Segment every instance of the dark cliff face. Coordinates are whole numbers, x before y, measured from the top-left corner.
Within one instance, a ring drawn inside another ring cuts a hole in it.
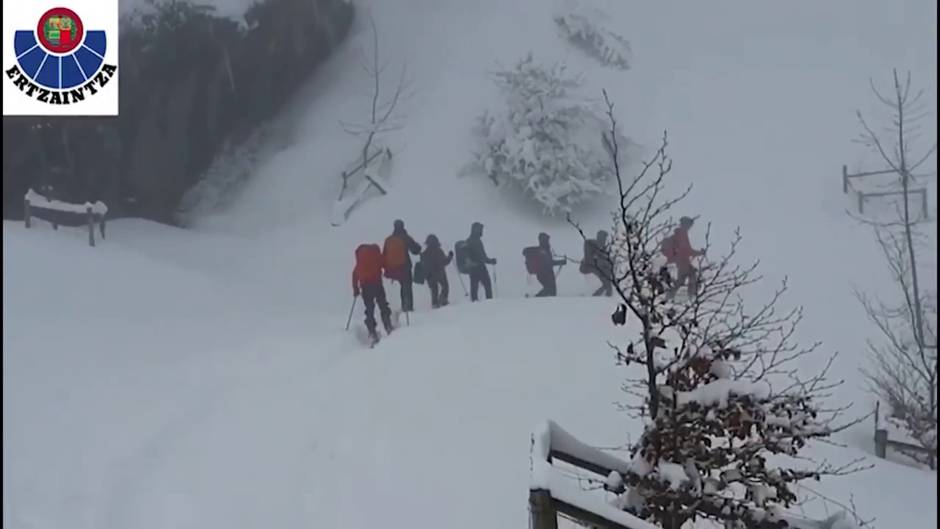
[[[28,187],[52,186],[56,198],[69,201],[104,200],[116,216],[139,216],[171,224],[181,196],[197,181],[226,143],[237,143],[274,114],[345,38],[354,16],[352,5],[342,0],[262,0],[249,8],[243,25],[213,14],[212,10],[183,1],[153,3],[152,14],[122,23],[120,58],[120,116],[116,118],[3,118],[3,218],[19,218],[22,213],[22,197]]]

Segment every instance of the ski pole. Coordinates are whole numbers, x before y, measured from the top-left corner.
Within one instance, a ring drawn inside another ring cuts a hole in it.
[[[356,304],[358,300],[358,296],[355,296],[352,303],[349,313],[345,328],[348,332],[350,326],[351,320]]]
[[[493,291],[494,297],[498,297],[498,283],[497,278],[496,267],[497,266],[493,265]]]

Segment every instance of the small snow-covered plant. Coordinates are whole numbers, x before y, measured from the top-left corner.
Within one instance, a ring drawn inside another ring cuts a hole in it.
[[[640,372],[623,386],[637,400],[624,406],[645,419],[645,431],[633,446],[631,471],[621,473],[621,505],[632,513],[664,528],[690,527],[697,520],[714,520],[729,529],[756,529],[793,527],[786,509],[797,501],[796,486],[799,482],[858,470],[857,460],[838,467],[823,463],[807,467],[804,448],[810,440],[827,438],[853,423],[840,420],[845,408],[825,408],[819,401],[836,383],[827,382],[828,364],[804,379],[792,361],[814,353],[818,345],[803,348],[791,341],[802,314],[799,308],[780,312],[779,304],[786,289],[786,282],[765,302],[752,308],[743,301],[749,286],[761,281],[754,265],[742,267],[734,263],[740,236],[737,232],[726,254],[709,263],[700,262],[698,294],[680,303],[667,294],[672,278],[659,260],[660,242],[671,226],[670,212],[690,190],[668,199],[665,181],[672,168],[665,133],[660,147],[632,180],[621,176],[617,136],[608,134],[606,142],[620,190],[619,207],[615,214],[615,237],[604,253],[620,303],[613,321],[637,333],[624,344],[613,344],[620,364],[638,367]],[[617,131],[613,107],[606,95],[611,131]],[[706,233],[706,253],[711,243]]]
[[[627,71],[630,65],[631,49],[628,40],[604,26],[604,20],[608,18],[606,14],[596,9],[574,8],[569,8],[554,15],[554,21],[563,37],[576,47],[605,66]]]
[[[574,94],[582,81],[569,73],[563,64],[545,65],[535,61],[531,52],[510,69],[495,73],[494,78],[506,97],[506,110],[496,113],[484,113],[477,121],[476,131],[481,144],[474,154],[474,161],[497,186],[513,186],[537,202],[548,215],[570,212],[575,205],[599,196],[606,191],[611,178],[601,140],[604,129],[603,118],[593,111],[589,102]]]

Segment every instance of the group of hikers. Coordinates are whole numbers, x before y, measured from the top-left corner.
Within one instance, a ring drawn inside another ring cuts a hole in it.
[[[357,298],[361,296],[365,306],[365,324],[371,338],[377,341],[376,305],[387,334],[393,331],[392,314],[383,284],[383,277],[400,284],[401,311],[407,314],[414,310],[413,284],[427,284],[430,291],[432,309],[447,306],[450,289],[446,269],[455,259],[458,273],[469,276],[469,295],[472,302],[478,301],[481,285],[487,300],[493,298],[493,283],[487,265],[495,265],[497,260],[488,256],[482,240],[484,226],[479,222],[472,223],[468,239],[455,243],[454,250],[445,252],[437,235],[428,234],[423,247],[408,233],[402,220],[394,220],[392,233],[386,238],[382,247],[373,243],[361,244],[355,251],[356,262],[352,274],[353,295]],[[692,257],[704,255],[704,251],[692,249],[688,234],[694,222],[691,217],[682,217],[674,233],[662,242],[661,250],[668,264],[675,266],[677,273],[670,285],[668,294],[671,299],[682,285],[687,284],[690,299],[697,292],[698,274],[692,263]],[[549,234],[539,233],[537,245],[522,250],[527,272],[535,277],[542,288],[534,297],[557,296],[557,271],[571,260],[566,256],[557,256],[551,248]],[[602,283],[592,296],[612,296],[614,287],[614,272],[608,233],[600,229],[595,238],[584,241],[584,253],[579,269],[582,274],[595,276]],[[417,263],[413,263],[411,255],[418,256]]]

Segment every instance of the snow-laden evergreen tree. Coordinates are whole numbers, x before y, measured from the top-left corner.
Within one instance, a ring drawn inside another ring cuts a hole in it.
[[[620,306],[613,319],[637,335],[616,346],[619,363],[639,369],[640,375],[623,386],[636,400],[626,407],[645,419],[645,430],[632,450],[631,470],[611,479],[620,485],[619,507],[667,529],[689,528],[699,520],[710,520],[727,529],[803,527],[791,522],[787,511],[797,500],[797,483],[858,470],[857,461],[836,467],[824,463],[807,466],[804,448],[813,439],[825,439],[850,424],[839,420],[844,409],[828,408],[819,401],[835,384],[826,381],[827,363],[805,379],[792,362],[815,352],[816,345],[802,348],[791,340],[802,315],[799,308],[782,312],[778,309],[787,282],[766,302],[753,307],[744,302],[750,286],[760,281],[755,265],[743,267],[734,263],[740,236],[736,233],[726,255],[706,264],[704,256],[696,263],[700,276],[697,296],[678,302],[666,295],[674,276],[660,259],[660,241],[672,229],[671,211],[690,190],[668,199],[665,180],[672,168],[665,134],[661,146],[633,180],[621,177],[617,137],[606,137],[620,191],[620,206],[615,215],[615,238],[607,249]],[[611,130],[617,130],[612,106],[607,100]]]
[[[595,8],[588,8],[582,5],[568,5],[554,16],[554,21],[558,27],[561,35],[573,45],[605,66],[626,71],[630,66],[631,49],[628,41],[623,37],[605,26],[605,22],[610,17],[605,13]]]
[[[546,65],[536,61],[530,53],[510,69],[495,73],[494,78],[506,97],[505,109],[496,113],[485,113],[478,119],[477,130],[481,144],[474,154],[474,161],[497,186],[517,188],[541,205],[544,211],[551,215],[570,212],[574,206],[597,197],[607,191],[611,176],[602,145],[602,137],[605,127],[603,117],[593,110],[591,103],[576,94],[582,79],[569,73],[563,64]]]

